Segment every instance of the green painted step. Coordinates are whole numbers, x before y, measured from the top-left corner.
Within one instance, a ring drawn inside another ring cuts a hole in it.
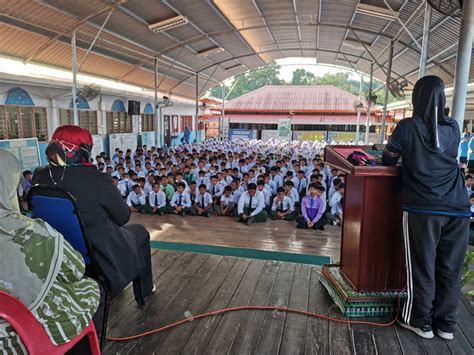
[[[327,256],[316,255],[298,254],[282,252],[267,251],[243,248],[228,247],[199,244],[180,243],[160,241],[151,241],[150,243],[152,248],[185,252],[209,254],[247,258],[255,259],[268,260],[297,263],[304,264],[317,265],[332,264],[332,258]]]

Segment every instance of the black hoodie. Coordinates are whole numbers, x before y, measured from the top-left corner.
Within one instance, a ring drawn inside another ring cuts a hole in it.
[[[404,189],[404,210],[414,213],[420,213],[448,215],[462,217],[470,217],[470,204],[465,187],[464,181],[458,164],[457,157],[460,138],[460,131],[457,122],[444,114],[445,99],[444,85],[441,79],[435,76],[426,76],[417,81],[412,94],[413,117],[404,119],[398,123],[385,148],[383,156],[383,165],[395,165],[401,155],[402,163]]]

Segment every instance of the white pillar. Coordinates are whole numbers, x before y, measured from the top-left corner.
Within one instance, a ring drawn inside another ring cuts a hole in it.
[[[391,42],[389,52],[389,58],[387,70],[386,85],[385,87],[384,106],[381,128],[380,142],[382,145],[385,139],[386,123],[387,112],[388,98],[390,93],[389,89],[392,67],[392,62],[394,46],[394,42],[392,40]],[[428,3],[427,6],[429,6]]]
[[[78,111],[77,104],[77,70],[76,47],[76,30],[73,30],[72,35],[71,45],[72,51],[72,72],[73,76],[72,87],[72,99],[73,105],[74,125],[79,125]]]
[[[452,116],[458,123],[461,134],[463,130],[467,91],[467,86],[469,79],[469,75],[472,50],[472,46],[474,31],[474,0],[464,0],[463,4],[459,42],[458,49],[454,87],[452,110]]]
[[[425,8],[424,25],[423,29],[422,44],[422,48],[421,50],[420,61],[419,78],[425,76],[427,60],[428,52],[429,39],[430,35],[431,12],[431,7],[426,0]]]

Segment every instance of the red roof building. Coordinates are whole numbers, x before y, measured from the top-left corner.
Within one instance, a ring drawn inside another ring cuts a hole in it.
[[[268,85],[226,102],[224,106],[224,117],[228,121],[230,129],[251,129],[255,131],[255,137],[265,139],[275,135],[280,118],[292,118],[293,139],[307,139],[312,136],[323,137],[329,140],[337,139],[354,140],[357,121],[357,111],[356,106],[360,100],[357,96],[331,85],[311,85],[301,86],[279,85]],[[381,112],[373,109],[371,113],[371,132],[376,132],[376,126],[380,126],[382,117]],[[212,114],[207,117],[203,117],[203,121],[214,122],[220,122],[221,114]],[[363,108],[360,119],[361,125],[365,124],[367,111]],[[386,123],[392,123],[389,116]]]

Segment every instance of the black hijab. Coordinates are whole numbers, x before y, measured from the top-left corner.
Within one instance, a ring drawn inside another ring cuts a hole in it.
[[[426,76],[419,79],[416,83],[412,94],[413,114],[414,121],[424,146],[429,150],[436,153],[443,153],[453,142],[453,137],[456,137],[455,131],[457,128],[452,119],[444,114],[444,110],[446,102],[443,80],[436,76]]]

